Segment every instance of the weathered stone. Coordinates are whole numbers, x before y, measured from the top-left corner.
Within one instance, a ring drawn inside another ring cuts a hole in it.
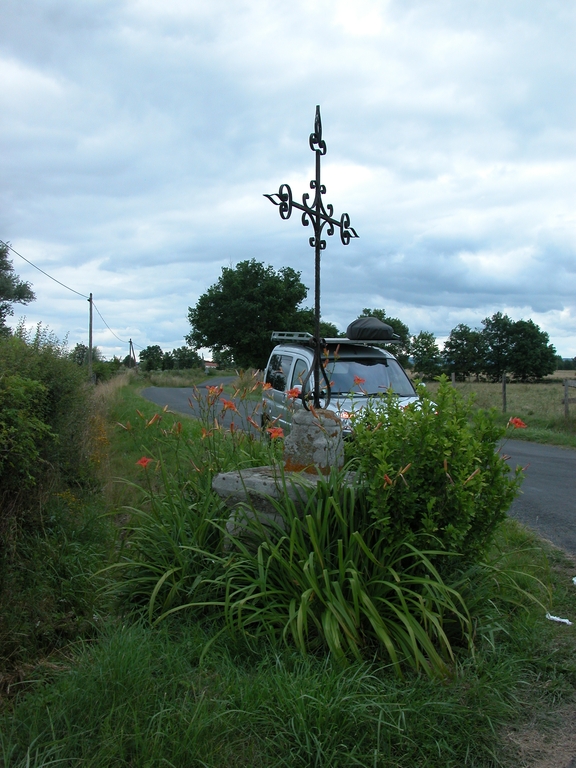
[[[334,468],[341,469],[344,464],[344,446],[342,434],[342,424],[340,419],[334,412],[322,409],[313,412],[302,409],[294,413],[290,434],[285,438],[284,452],[285,470],[293,472],[304,472],[315,475],[319,471],[326,476]]]
[[[317,478],[297,472],[283,472],[277,467],[266,466],[218,474],[214,478],[212,484],[213,489],[232,512],[225,528],[229,534],[236,537],[245,534],[245,521],[257,518],[262,525],[278,526],[285,531],[284,518],[275,505],[274,500],[288,497],[298,508],[304,506],[309,492],[316,486]]]

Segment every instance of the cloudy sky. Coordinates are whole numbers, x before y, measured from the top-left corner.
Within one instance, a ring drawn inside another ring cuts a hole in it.
[[[484,0],[480,3],[446,0],[3,0],[0,13],[0,238],[58,280],[93,299],[113,334],[96,314],[94,340],[106,356],[126,354],[129,337],[141,347],[157,343],[165,350],[184,345],[188,310],[226,267],[248,258],[298,269],[306,286],[313,287],[313,253],[298,215],[284,222],[264,195],[288,182],[299,199],[313,175],[314,156],[308,145],[316,104],[320,104],[327,150],[322,175],[337,216],[346,210],[360,237],[345,248],[335,234],[322,255],[322,316],[342,329],[366,307],[382,308],[407,322],[413,335],[424,329],[443,339],[460,322],[476,326],[497,310],[538,323],[564,357],[576,355],[576,193],[575,4],[564,1]],[[18,312],[31,324],[41,321],[70,343],[87,342],[88,305],[85,299],[57,285],[13,254],[15,271],[33,284],[38,300]]]

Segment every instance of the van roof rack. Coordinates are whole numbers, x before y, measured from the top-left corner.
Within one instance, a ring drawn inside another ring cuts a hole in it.
[[[308,343],[312,342],[314,338],[313,335],[307,332],[296,332],[278,331],[274,331],[270,339],[277,342],[282,341],[290,341],[300,343]]]
[[[275,342],[286,342],[299,343],[305,345],[311,345],[314,341],[314,336],[307,332],[273,331],[270,339]],[[398,344],[402,341],[399,338],[393,339],[352,340],[347,338],[340,338],[325,338],[321,340],[328,344],[345,344],[371,346],[382,344]]]

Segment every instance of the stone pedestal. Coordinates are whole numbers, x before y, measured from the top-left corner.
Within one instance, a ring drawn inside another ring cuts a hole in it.
[[[281,472],[279,467],[265,466],[218,474],[214,478],[212,484],[213,489],[231,511],[226,527],[227,532],[233,536],[242,536],[245,530],[245,521],[257,518],[263,526],[277,526],[286,531],[283,515],[275,502],[286,497],[299,509],[305,505],[308,494],[316,485],[318,477],[298,472]]]
[[[297,510],[304,509],[309,493],[317,486],[319,474],[328,475],[333,468],[342,469],[344,462],[344,450],[341,421],[332,411],[320,410],[314,413],[299,409],[294,415],[291,432],[285,440],[284,455],[284,472],[280,467],[268,466],[217,474],[212,483],[213,490],[222,498],[231,513],[225,529],[232,536],[246,539],[246,521],[257,519],[261,526],[286,528],[282,510],[276,502],[284,498],[294,504]],[[250,538],[255,539],[255,535],[251,534]]]
[[[324,475],[329,474],[332,468],[342,469],[344,462],[344,448],[341,419],[333,412],[321,409],[314,412],[302,409],[295,412],[290,433],[285,440],[284,453],[285,471],[303,472],[315,475],[320,471]]]

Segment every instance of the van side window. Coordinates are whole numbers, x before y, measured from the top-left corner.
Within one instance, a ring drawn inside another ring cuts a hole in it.
[[[302,387],[305,378],[308,372],[308,364],[303,360],[298,358],[296,361],[291,379],[290,389],[298,385]]]
[[[290,355],[273,354],[271,358],[268,367],[266,377],[266,383],[269,383],[276,390],[282,392],[286,390],[287,378],[294,358]]]

